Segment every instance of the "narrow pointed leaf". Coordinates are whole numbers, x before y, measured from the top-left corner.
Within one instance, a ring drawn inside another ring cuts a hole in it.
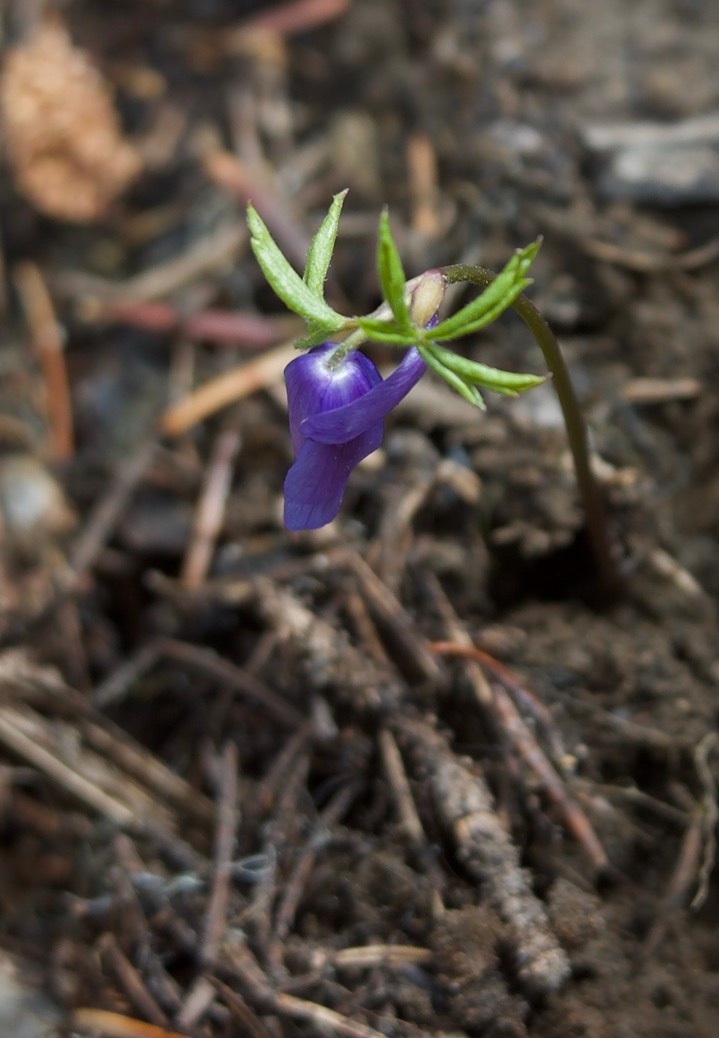
[[[378,320],[370,318],[358,318],[357,323],[371,341],[398,346],[410,346],[416,344],[418,337],[417,331],[411,327],[406,331],[399,328],[394,322]]]
[[[526,373],[520,373],[501,370],[468,359],[433,343],[429,348],[440,362],[466,380],[485,389],[505,395],[514,396],[533,388],[545,381],[545,377]]]
[[[342,207],[347,193],[347,189],[335,195],[327,215],[312,240],[306,259],[303,280],[312,293],[320,300],[324,300],[324,285],[334,249]]]
[[[317,298],[289,263],[274,241],[265,223],[250,203],[247,212],[247,220],[251,235],[251,246],[258,262],[268,282],[277,295],[290,310],[302,317],[310,324],[324,327],[331,331],[337,331],[343,327],[346,319],[321,300]]]
[[[401,260],[392,236],[387,210],[381,214],[379,227],[377,260],[380,283],[384,297],[389,305],[399,329],[410,331],[412,324],[405,296],[406,280]]]
[[[480,394],[475,386],[467,382],[454,372],[445,366],[434,354],[431,348],[417,347],[418,351],[427,365],[444,380],[471,405],[481,410],[486,410],[486,406]]]
[[[427,334],[434,340],[450,339],[469,334],[480,329],[493,321],[502,314],[532,281],[524,276],[540,247],[542,241],[538,239],[525,248],[516,252],[491,284],[475,299],[450,317],[441,322]]]
[[[527,374],[501,371],[478,364],[477,371],[471,378],[472,383],[490,391],[503,395],[515,397],[542,384],[546,377]]]

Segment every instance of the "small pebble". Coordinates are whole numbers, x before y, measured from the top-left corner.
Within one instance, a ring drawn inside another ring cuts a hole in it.
[[[76,518],[60,484],[38,459],[29,454],[9,454],[0,457],[0,528],[11,541],[27,545],[53,539],[71,531],[75,524]]]

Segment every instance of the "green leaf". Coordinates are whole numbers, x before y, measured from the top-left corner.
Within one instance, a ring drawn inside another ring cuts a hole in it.
[[[436,357],[431,348],[418,345],[417,349],[426,364],[442,378],[471,405],[481,410],[486,410],[486,405],[476,387],[448,368]]]
[[[332,257],[336,240],[341,212],[348,188],[333,196],[332,203],[327,215],[312,240],[306,259],[303,280],[312,293],[320,300],[324,300],[324,284]]]
[[[402,263],[391,233],[388,213],[386,208],[380,217],[377,260],[379,278],[384,298],[389,305],[399,329],[410,332],[412,324],[405,296],[405,287],[406,281]]]
[[[312,326],[321,327],[329,334],[338,331],[345,325],[346,319],[318,298],[292,267],[277,246],[264,222],[250,203],[247,210],[247,220],[251,235],[251,246],[259,264],[268,282],[277,295],[290,310],[302,317]]]
[[[398,327],[395,322],[366,317],[356,318],[357,324],[371,341],[398,346],[410,346],[416,344],[418,339],[418,331],[411,327],[406,331]]]
[[[526,373],[509,372],[491,367],[468,359],[436,344],[432,344],[427,349],[445,366],[467,381],[488,390],[509,396],[516,396],[520,393],[536,387],[545,381],[545,377]]]
[[[434,340],[452,339],[472,333],[493,322],[510,306],[516,298],[532,281],[524,276],[541,247],[541,238],[521,250],[517,250],[505,267],[479,297],[475,299],[451,316],[440,323],[428,332],[428,337]]]

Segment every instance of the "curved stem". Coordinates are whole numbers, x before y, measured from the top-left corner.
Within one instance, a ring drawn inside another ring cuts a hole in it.
[[[591,468],[586,426],[571,379],[557,340],[543,316],[526,296],[520,294],[511,305],[530,330],[542,352],[551,374],[562,412],[575,470],[579,493],[585,515],[586,531],[589,544],[596,565],[600,593],[605,602],[614,601],[622,595],[623,581],[619,574],[611,541],[605,507]],[[467,265],[452,265],[441,269],[449,283],[466,282],[486,288],[497,275],[489,269]]]

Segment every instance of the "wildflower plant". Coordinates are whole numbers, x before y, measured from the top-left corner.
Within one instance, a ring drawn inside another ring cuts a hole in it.
[[[497,369],[472,361],[446,346],[486,327],[510,307],[526,322],[545,356],[563,412],[586,516],[588,538],[607,588],[617,582],[602,505],[590,468],[585,427],[559,346],[541,315],[522,292],[532,281],[526,276],[542,240],[517,250],[498,274],[481,267],[458,265],[430,271],[407,281],[385,210],[380,218],[376,261],[383,302],[371,315],[347,317],[326,302],[324,292],[346,192],[336,194],[328,213],[311,242],[302,276],[288,263],[253,205],[247,206],[251,246],[269,284],[288,308],[306,321],[307,334],[296,345],[303,352],[285,368],[290,432],[296,459],[285,480],[285,523],[289,530],[316,529],[336,517],[349,476],[356,465],[381,445],[384,419],[430,368],[475,408],[485,409],[480,390],[515,396],[545,381],[541,376]],[[386,380],[360,348],[369,340],[405,350],[402,360]],[[466,282],[482,288],[480,295],[446,318],[437,315],[448,283]]]

